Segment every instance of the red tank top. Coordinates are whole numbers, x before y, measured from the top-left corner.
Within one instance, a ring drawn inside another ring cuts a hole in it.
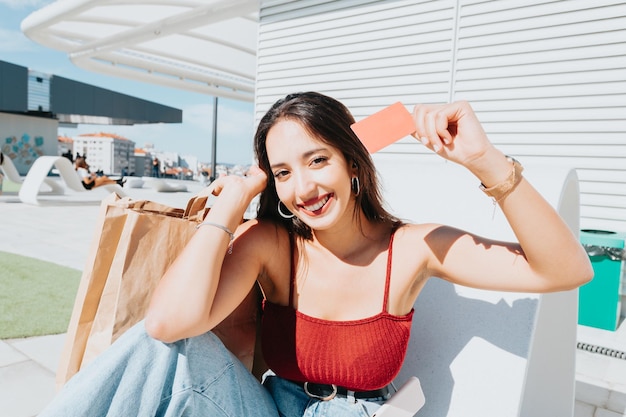
[[[389,243],[384,297],[380,313],[368,318],[346,321],[330,321],[309,316],[293,309],[293,298],[295,278],[295,270],[292,252],[292,260],[290,284],[290,306],[281,306],[265,300],[262,327],[262,347],[265,360],[270,369],[283,378],[296,381],[338,385],[354,391],[364,391],[377,389],[385,386],[391,382],[399,372],[405,357],[408,345],[413,314],[413,309],[405,316],[390,315],[387,311],[391,269],[393,232]]]

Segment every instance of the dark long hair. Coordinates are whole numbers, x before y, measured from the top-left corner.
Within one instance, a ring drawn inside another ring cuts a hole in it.
[[[359,219],[358,212],[360,207],[367,220],[378,223],[400,224],[399,220],[384,209],[375,167],[370,155],[365,147],[349,127],[355,121],[348,109],[340,102],[330,97],[314,92],[305,92],[288,95],[277,101],[261,119],[254,138],[255,155],[260,167],[267,175],[267,186],[260,196],[257,219],[265,219],[283,225],[291,232],[308,240],[312,237],[311,229],[296,217],[285,219],[278,212],[278,198],[274,180],[267,154],[266,141],[269,130],[280,120],[291,120],[297,122],[314,137],[340,151],[347,162],[348,166],[355,166],[360,185],[360,191],[356,198],[354,218]]]

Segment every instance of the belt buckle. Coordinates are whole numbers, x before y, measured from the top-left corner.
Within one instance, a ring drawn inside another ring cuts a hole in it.
[[[308,382],[305,382],[303,386],[305,392],[309,397],[318,399],[324,401],[328,401],[334,399],[337,394],[337,385],[333,384],[330,384],[331,388],[332,386],[332,391],[329,395],[325,396],[318,395],[311,393],[308,389]]]

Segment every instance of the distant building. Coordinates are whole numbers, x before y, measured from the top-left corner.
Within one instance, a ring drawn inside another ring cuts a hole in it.
[[[197,179],[202,175],[199,169],[199,161],[197,156],[193,155],[181,155],[179,158],[179,166],[185,169],[185,177],[187,178],[191,177]]]
[[[135,148],[134,155],[134,171],[130,171],[128,175],[132,175],[140,177],[143,176],[150,176],[152,168],[152,162],[153,156],[150,151],[142,148]]]
[[[92,134],[84,134],[74,137],[74,141],[73,145],[74,155],[78,154],[85,156],[92,172],[101,170],[108,174],[113,174],[118,175],[123,173],[128,174],[135,171],[135,142],[116,134],[110,133],[96,133]]]
[[[71,155],[71,156],[75,155],[73,149],[73,140],[71,137],[59,135],[58,138],[58,155]]]
[[[182,119],[182,111],[177,109],[61,77],[36,71],[14,64],[0,60],[0,125],[2,129],[0,149],[7,157],[11,158],[19,173],[24,176],[38,157],[45,155],[64,155],[71,148],[71,141],[59,142],[59,126],[74,127],[78,124],[128,125],[152,123],[180,123]],[[123,146],[114,148],[121,154],[102,155],[102,150],[91,151],[89,163],[95,168],[112,173],[120,173],[125,166],[116,163],[133,155],[134,151],[134,144],[130,147],[126,158]],[[78,150],[72,150],[73,155]]]

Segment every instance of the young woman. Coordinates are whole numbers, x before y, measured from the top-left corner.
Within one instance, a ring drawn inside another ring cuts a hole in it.
[[[417,105],[413,113],[416,129],[415,137],[436,153],[469,169],[499,203],[520,244],[492,241],[441,224],[403,224],[383,209],[373,161],[350,127],[355,120],[340,102],[317,93],[292,94],[278,101],[261,120],[254,141],[259,167],[246,177],[221,177],[208,190],[219,197],[189,244],[162,279],[152,299],[145,322],[130,330],[91,366],[70,381],[51,409],[62,415],[114,415],[122,410],[128,415],[294,416],[370,416],[389,395],[388,385],[400,370],[407,349],[414,302],[430,276],[437,276],[461,285],[504,291],[541,292],[568,290],[587,282],[593,274],[586,252],[556,212],[522,176],[520,163],[505,156],[490,143],[468,103],[459,102],[443,105]],[[265,297],[262,328],[263,355],[271,371],[260,385],[209,331],[235,309],[257,281]],[[260,192],[260,204],[257,219],[238,225],[247,206]],[[550,256],[553,247],[559,247],[564,256]]]
[[[125,183],[125,179],[121,178],[117,180],[112,179],[106,176],[99,176],[89,171],[89,166],[86,162],[85,157],[77,157],[75,163],[75,168],[80,179],[85,189],[89,190],[93,188],[108,184],[117,184],[121,186]]]

